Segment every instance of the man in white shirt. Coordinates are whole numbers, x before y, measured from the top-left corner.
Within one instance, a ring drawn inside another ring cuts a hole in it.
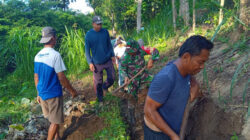
[[[119,86],[122,86],[124,83],[124,75],[123,77],[122,73],[120,69],[121,65],[121,58],[123,57],[126,50],[126,42],[121,39],[117,42],[117,45],[114,50],[114,51],[116,58],[116,63],[118,70],[119,77],[119,81],[118,82]]]

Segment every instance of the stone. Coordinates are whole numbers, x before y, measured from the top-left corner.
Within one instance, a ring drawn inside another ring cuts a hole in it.
[[[25,134],[24,131],[20,131],[16,130],[13,137],[14,140],[23,140],[25,138]]]
[[[250,139],[250,117],[248,117],[248,119],[244,125],[243,127],[242,134],[242,135],[248,140]]]

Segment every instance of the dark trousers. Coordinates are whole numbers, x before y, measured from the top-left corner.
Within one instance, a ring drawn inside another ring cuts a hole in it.
[[[113,65],[112,60],[107,61],[106,63],[102,64],[94,64],[95,66],[95,71],[93,72],[94,80],[94,87],[98,100],[99,101],[103,101],[103,89],[106,90],[114,83],[115,77],[115,70]],[[105,82],[103,84],[103,71],[106,70],[107,74],[107,78]]]
[[[158,132],[150,129],[149,127],[148,129],[148,125],[147,127],[145,123],[144,126],[144,140],[171,140],[169,136],[168,136],[162,132]]]

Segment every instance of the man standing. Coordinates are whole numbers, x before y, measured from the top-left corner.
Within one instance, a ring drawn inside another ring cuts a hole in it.
[[[90,69],[93,73],[94,77],[94,88],[99,102],[103,102],[103,90],[107,91],[110,86],[114,83],[115,75],[115,70],[113,64],[114,63],[115,65],[115,60],[114,53],[109,34],[107,30],[102,28],[102,21],[100,17],[99,16],[95,16],[92,21],[93,29],[89,30],[86,35],[85,38],[85,53]],[[103,71],[106,70],[107,74],[107,79],[103,84]]]
[[[181,47],[179,51],[179,57],[178,59],[167,64],[154,78],[150,86],[144,109],[145,116],[144,117],[145,122],[144,131],[144,139],[147,140],[180,140],[179,135],[185,108],[189,98],[192,102],[195,98],[200,96],[199,88],[198,84],[193,76],[194,75],[201,71],[204,67],[205,62],[208,60],[210,51],[213,47],[212,43],[204,37],[196,35],[198,36],[193,36],[187,39]]]
[[[45,27],[42,31],[42,38],[39,42],[44,44],[44,48],[35,56],[34,77],[35,85],[37,89],[38,93],[37,98],[38,103],[41,105],[44,117],[48,119],[51,124],[48,131],[48,136],[47,140],[60,139],[58,129],[59,131],[59,124],[64,123],[63,102],[62,89],[62,84],[72,95],[74,98],[77,94],[76,90],[71,86],[71,85],[64,74],[64,72],[66,69],[63,61],[60,54],[52,48],[56,45],[56,33],[54,29],[50,27]]]

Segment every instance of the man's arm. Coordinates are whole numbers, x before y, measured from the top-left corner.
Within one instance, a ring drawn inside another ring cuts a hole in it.
[[[85,53],[87,61],[89,65],[90,70],[94,72],[95,68],[93,64],[92,59],[90,52],[90,43],[86,34],[85,41]]]
[[[34,80],[36,89],[37,89],[38,81],[39,83],[38,74],[36,72],[34,75]],[[40,98],[38,94],[38,90],[37,92],[37,101],[40,105]]]
[[[35,87],[37,88],[38,83],[39,81],[38,76],[39,75],[35,73],[34,76]]]
[[[151,69],[153,66],[154,62],[158,60],[159,58],[159,51],[155,48],[147,48],[143,46],[141,48],[146,54],[151,55],[151,57],[148,62],[147,67],[149,69]]]
[[[158,128],[164,133],[168,135],[171,139],[172,140],[179,140],[179,136],[175,133],[163,119],[160,115],[157,110],[161,105],[161,104],[155,101],[148,96],[147,96],[144,109],[145,117],[149,120]]]
[[[85,52],[86,58],[88,63],[91,64],[92,62],[92,58],[90,52],[90,43],[86,34],[85,41]]]
[[[71,85],[69,81],[66,77],[64,73],[65,72],[60,72],[58,73],[57,74],[58,78],[62,86],[66,88],[71,94],[73,98],[77,96],[77,92],[76,91]]]

